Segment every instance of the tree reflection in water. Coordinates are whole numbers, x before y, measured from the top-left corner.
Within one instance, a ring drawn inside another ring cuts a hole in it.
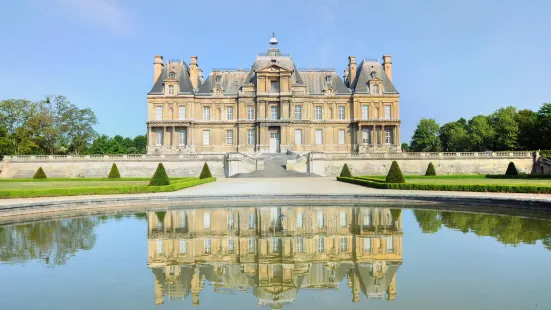
[[[414,214],[419,226],[424,233],[436,233],[443,226],[461,231],[464,233],[472,232],[479,236],[491,236],[503,244],[516,245],[523,243],[528,244],[535,244],[539,239],[547,249],[551,250],[551,221],[518,217],[514,216],[496,215],[453,212],[445,212],[429,210],[413,210]]]

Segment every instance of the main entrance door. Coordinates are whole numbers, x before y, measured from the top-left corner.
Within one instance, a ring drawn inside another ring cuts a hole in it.
[[[270,140],[270,145],[269,143],[270,149],[268,150],[272,153],[276,153],[280,151],[280,133],[278,129],[271,129],[269,130]]]

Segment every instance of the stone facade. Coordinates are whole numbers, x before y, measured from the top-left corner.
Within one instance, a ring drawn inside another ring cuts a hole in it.
[[[182,60],[164,62],[163,56],[156,56],[154,64],[154,85],[147,97],[148,105],[148,154],[159,154],[239,152],[245,153],[292,151],[359,152],[400,152],[400,128],[399,95],[392,83],[392,64],[390,55],[384,55],[382,63],[377,59],[363,59],[358,65],[354,56],[349,57],[348,66],[342,79],[334,69],[297,69],[291,57],[279,52],[277,39],[272,38],[268,52],[257,56],[250,69],[213,69],[205,81],[198,65],[198,56],[192,56],[189,65]]]
[[[170,299],[184,299],[191,295],[192,304],[200,305],[200,292],[205,289],[205,279],[215,291],[232,290],[250,291],[258,300],[258,305],[279,309],[284,305],[293,303],[300,289],[338,289],[341,282],[346,278],[352,302],[359,302],[361,293],[369,298],[385,298],[393,301],[396,296],[396,272],[402,262],[402,218],[400,209],[364,207],[240,207],[234,208],[172,210],[148,213],[148,266],[154,273],[155,304],[163,304],[165,295]]]

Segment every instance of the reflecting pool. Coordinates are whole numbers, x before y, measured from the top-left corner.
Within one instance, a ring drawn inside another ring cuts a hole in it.
[[[193,307],[199,309],[336,309],[551,309],[551,220],[513,216],[414,209],[403,209],[384,206],[366,207],[351,206],[343,207],[321,206],[289,207],[191,208],[46,220],[13,225],[0,226],[0,309],[180,309]]]

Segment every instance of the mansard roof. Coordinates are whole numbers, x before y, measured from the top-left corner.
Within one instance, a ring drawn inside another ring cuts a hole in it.
[[[212,95],[212,90],[216,87],[220,87],[224,91],[224,95],[237,95],[239,92],[241,86],[245,83],[248,71],[245,69],[214,69],[212,73],[210,73],[206,80],[201,84],[196,94],[196,95],[201,96],[207,96]],[[216,76],[220,76],[220,80],[218,83],[216,80]]]
[[[330,87],[334,90],[337,95],[344,94],[349,95],[352,93],[350,89],[348,89],[341,78],[337,74],[336,70],[332,69],[299,69],[299,75],[304,82],[309,93],[315,95],[325,93],[322,91],[326,88]],[[329,80],[326,78],[329,77]]]
[[[391,81],[386,74],[383,67],[378,60],[371,60],[365,59],[358,65],[355,79],[350,86],[350,89],[355,93],[369,93],[368,82],[374,78],[376,78],[382,81],[383,89],[383,93],[398,93]],[[374,71],[374,75],[372,74]]]
[[[169,78],[169,72],[175,72],[175,78],[178,82],[179,90],[178,94],[193,94],[193,87],[190,78],[189,68],[187,64],[182,60],[178,60],[174,61],[168,61],[164,67],[159,77],[151,90],[148,95],[164,95],[164,86],[165,80]]]

